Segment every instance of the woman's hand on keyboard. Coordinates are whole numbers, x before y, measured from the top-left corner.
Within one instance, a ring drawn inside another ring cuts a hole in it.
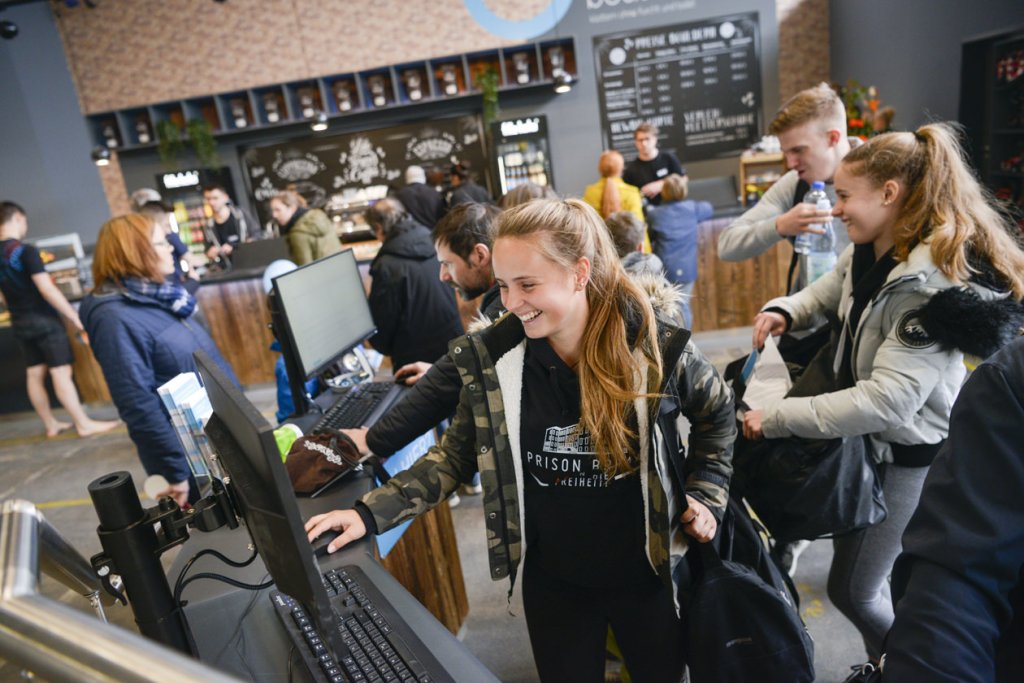
[[[361,455],[366,455],[370,452],[367,444],[366,437],[369,428],[362,427],[364,428],[349,428],[339,430],[351,439]]]
[[[351,542],[359,539],[366,535],[367,529],[359,514],[355,510],[348,509],[344,510],[336,510],[311,517],[305,524],[304,528],[310,544],[323,533],[329,530],[341,532],[327,547],[327,552],[332,553]]]

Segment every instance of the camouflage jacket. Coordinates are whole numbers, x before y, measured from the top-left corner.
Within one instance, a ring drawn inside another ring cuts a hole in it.
[[[522,322],[508,313],[489,327],[451,342],[449,354],[458,366],[463,385],[455,417],[440,443],[408,469],[362,499],[382,532],[441,503],[463,483],[468,483],[478,470],[481,475],[491,577],[495,580],[510,578],[512,591],[525,543],[522,531],[525,527],[523,468],[518,437],[521,412],[522,375],[526,344]],[[661,399],[638,399],[636,404],[640,437],[640,473],[647,520],[647,553],[650,564],[666,584],[688,547],[679,522],[686,505],[669,458],[685,457],[675,424],[680,413],[690,421],[689,453],[685,461],[685,492],[704,503],[719,518],[726,505],[736,427],[732,394],[708,360],[691,344],[688,331],[665,325],[659,327],[659,340],[666,369]]]

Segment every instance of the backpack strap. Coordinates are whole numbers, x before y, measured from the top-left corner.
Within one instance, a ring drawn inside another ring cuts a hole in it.
[[[810,186],[805,180],[799,179],[794,192],[792,207],[803,202],[803,198],[810,190]],[[799,256],[794,249],[792,255],[787,276],[787,285],[786,294],[792,293],[794,276],[799,260]],[[794,237],[785,238],[792,244],[796,241]]]

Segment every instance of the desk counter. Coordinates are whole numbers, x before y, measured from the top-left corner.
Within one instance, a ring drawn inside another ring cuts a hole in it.
[[[295,658],[290,662],[291,643],[279,622],[265,590],[257,593],[235,589],[215,581],[198,581],[188,587],[183,596],[188,602],[185,611],[203,661],[250,680],[270,681],[309,680],[303,664]],[[497,681],[477,659],[376,561],[374,542],[367,537],[319,561],[322,572],[345,565],[356,565],[362,569],[456,681],[471,683]],[[210,533],[195,532],[182,549],[171,568],[168,578],[172,585],[187,560],[201,548],[215,548],[233,559],[243,559],[251,553],[251,541],[244,527],[232,530],[225,527]],[[303,518],[339,507],[349,507],[371,487],[369,475],[359,473],[317,499],[299,497],[298,502]],[[229,568],[208,556],[198,560],[190,571],[191,575],[204,571],[227,574],[242,581],[259,583],[268,577],[260,559],[241,569]],[[439,512],[451,522],[447,507],[443,505],[420,519]],[[415,525],[405,533],[408,537]]]

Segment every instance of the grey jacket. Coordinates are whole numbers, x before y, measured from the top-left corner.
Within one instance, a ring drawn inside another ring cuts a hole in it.
[[[787,239],[776,232],[776,219],[797,205],[794,201],[799,178],[797,171],[789,171],[768,189],[758,203],[739,217],[720,234],[718,240],[718,255],[724,261],[741,261],[757,257],[778,243]],[[842,253],[850,243],[844,221],[834,217],[832,223],[836,238],[836,254]],[[806,284],[806,277],[801,269],[794,283],[794,292],[802,289]],[[834,206],[836,200],[834,186],[827,184],[825,190]]]
[[[940,272],[932,260],[928,242],[913,248],[906,262],[899,263],[889,274],[885,283],[865,308],[853,336],[852,367],[854,387],[812,397],[787,398],[763,411],[763,436],[773,438],[793,435],[814,438],[869,434],[878,460],[892,461],[891,443],[909,445],[937,443],[947,436],[950,411],[966,373],[963,352],[929,336],[920,323],[919,310],[939,291],[959,287]],[[792,330],[805,329],[826,310],[835,311],[845,328],[853,299],[852,266],[853,246],[843,252],[834,270],[795,295],[770,300],[763,308],[782,308],[792,317]],[[971,286],[983,301],[998,298],[1001,294],[981,286]],[[836,354],[836,367],[843,355],[842,340]]]

